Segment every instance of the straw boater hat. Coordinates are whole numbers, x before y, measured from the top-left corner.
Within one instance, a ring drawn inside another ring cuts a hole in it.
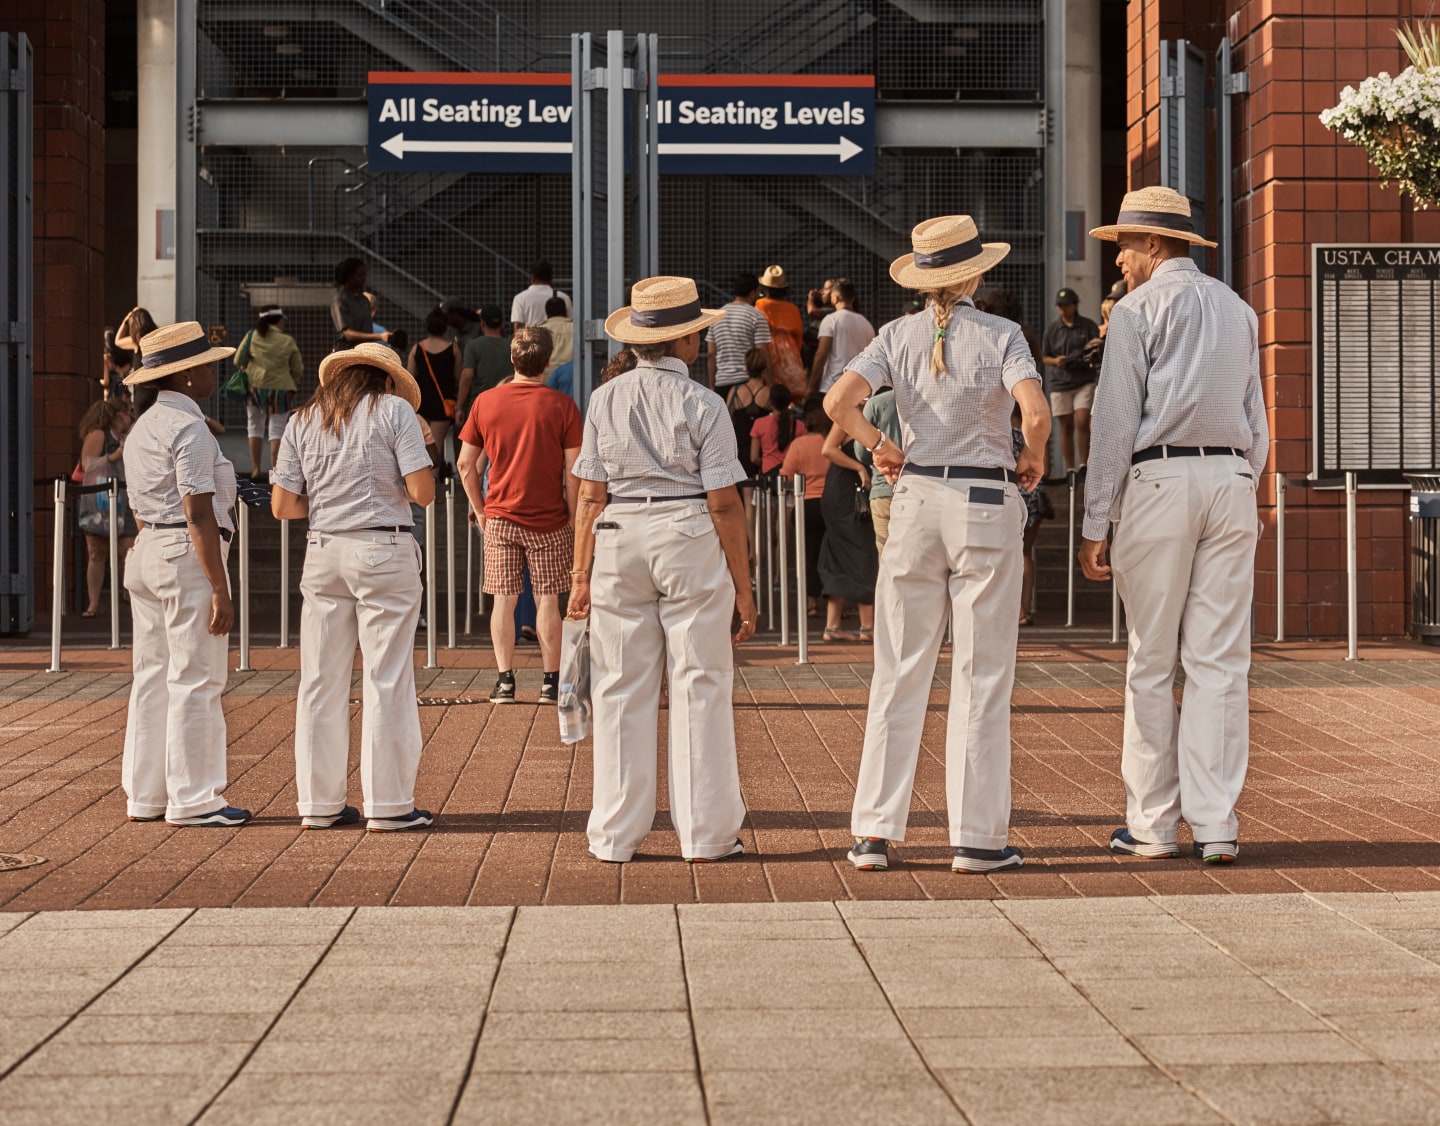
[[[351,365],[361,365],[380,369],[392,377],[394,384],[394,394],[407,401],[413,410],[418,410],[421,402],[421,390],[415,379],[401,363],[395,351],[387,345],[368,341],[352,348],[331,353],[321,360],[318,372],[319,383],[323,386],[336,374]]]
[[[198,367],[234,355],[235,349],[227,346],[211,346],[200,324],[192,320],[162,327],[144,336],[140,343],[143,356],[141,363],[123,381],[125,385],[132,386],[152,382],[176,372]]]
[[[982,243],[974,220],[969,215],[953,215],[929,219],[915,226],[911,232],[913,253],[895,260],[890,267],[890,275],[897,284],[910,289],[931,291],[961,284],[985,273],[1004,259],[1011,250],[1009,243]]]
[[[680,338],[714,324],[726,315],[723,310],[702,308],[695,283],[692,279],[679,277],[653,277],[636,282],[632,288],[632,304],[613,312],[605,322],[605,333],[622,343],[633,344],[661,343]]]
[[[1129,192],[1124,196],[1116,223],[1092,229],[1089,233],[1093,238],[1114,242],[1120,234],[1153,234],[1181,239],[1191,243],[1213,248],[1218,245],[1195,232],[1190,203],[1187,197],[1169,187],[1151,187]]]
[[[776,290],[788,288],[787,280],[783,268],[778,265],[773,265],[766,268],[759,279],[760,285],[768,289]]]

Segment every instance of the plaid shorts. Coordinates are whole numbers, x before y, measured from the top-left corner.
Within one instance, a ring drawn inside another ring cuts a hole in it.
[[[523,588],[522,572],[528,567],[534,594],[564,594],[570,590],[570,570],[573,564],[573,528],[568,524],[549,532],[535,532],[500,517],[486,520],[484,531],[484,572],[483,589],[486,593],[500,595],[519,595]]]

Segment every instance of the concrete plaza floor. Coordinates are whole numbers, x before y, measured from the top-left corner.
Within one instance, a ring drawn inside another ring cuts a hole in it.
[[[1192,1123],[1440,1123],[1440,660],[1421,646],[1377,646],[1349,664],[1330,646],[1260,647],[1252,676],[1252,762],[1242,810],[1242,863],[1227,869],[1110,857],[1103,847],[1124,806],[1118,771],[1124,665],[1103,639],[1026,638],[1014,701],[1014,833],[1028,866],[986,878],[951,875],[943,809],[944,663],[927,718],[910,833],[888,874],[855,873],[843,859],[870,672],[862,647],[816,647],[811,667],[766,645],[742,649],[735,696],[748,856],[722,865],[684,866],[665,810],[635,863],[603,866],[584,855],[590,750],[560,744],[553,714],[529,702],[496,709],[483,701],[494,678],[488,651],[441,652],[444,668],[419,673],[425,741],[417,798],[439,815],[433,831],[398,836],[300,831],[293,807],[294,651],[259,650],[226,691],[232,800],[259,815],[243,830],[189,830],[126,822],[119,778],[129,654],[74,650],[60,675],[42,672],[48,652],[0,648],[0,853],[44,859],[0,874],[0,1120],[5,1123],[354,1121],[598,1123]],[[538,689],[538,670],[520,672],[521,701]]]

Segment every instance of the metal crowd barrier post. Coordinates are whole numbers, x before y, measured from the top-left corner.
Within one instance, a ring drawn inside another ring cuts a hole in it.
[[[1074,626],[1076,543],[1076,508],[1077,472],[1073,469],[1066,472],[1069,495],[1068,512],[1067,592],[1066,629]]]
[[[1275,475],[1276,489],[1276,623],[1275,642],[1285,642],[1285,585],[1286,567],[1285,548],[1286,544],[1285,529],[1287,478],[1282,472]]]
[[[447,591],[447,648],[453,651],[456,647],[456,563],[454,518],[455,514],[455,480],[452,476],[445,481],[446,539]]]
[[[119,621],[120,601],[119,550],[119,530],[120,514],[118,481],[113,477],[108,480],[109,522],[110,606],[111,626],[111,638],[110,649],[115,650],[120,649],[120,626]]]
[[[1347,613],[1347,660],[1358,660],[1358,558],[1357,535],[1357,503],[1358,477],[1356,472],[1348,471],[1345,475],[1346,503]]]
[[[785,478],[776,476],[776,497],[779,563],[780,603],[780,644],[786,647],[789,643],[789,559],[788,526],[784,509],[785,488],[786,484]]]
[[[805,518],[805,478],[803,474],[796,473],[793,479],[795,502],[795,536],[797,608],[797,637],[798,645],[797,664],[808,664],[807,592]]]
[[[239,660],[237,671],[251,671],[250,658],[250,601],[251,597],[250,562],[250,526],[249,505],[242,500],[238,506],[237,523],[240,559],[238,565],[240,593],[239,618]]]
[[[1117,584],[1112,576],[1111,582],[1112,592],[1112,643],[1118,643],[1121,638],[1121,610]]]
[[[463,618],[463,632],[468,637],[472,631],[474,596],[473,550],[475,534],[470,518],[472,510],[468,493],[466,493],[463,520],[466,547],[465,554],[465,604]]]
[[[437,599],[435,584],[436,574],[435,554],[436,540],[435,525],[436,505],[433,499],[425,511],[425,609],[426,631],[426,663],[424,667],[428,669],[439,668],[436,653],[437,646],[436,631]]]
[[[752,581],[758,616],[762,589],[762,558],[761,554],[762,510],[761,490],[752,490],[752,504],[754,512],[752,548],[754,555],[752,569]]]
[[[763,488],[757,491],[763,505],[764,519],[764,568],[767,627],[774,629],[774,586],[775,582],[774,565],[774,520],[775,512],[774,499],[769,492]]]
[[[51,662],[47,671],[58,674],[61,670],[62,619],[64,602],[64,571],[66,494],[67,482],[63,477],[56,477],[54,484],[54,511],[51,632]]]
[[[284,649],[289,648],[291,591],[290,586],[290,534],[289,529],[290,521],[281,519],[279,523],[280,531],[280,633],[277,648]]]

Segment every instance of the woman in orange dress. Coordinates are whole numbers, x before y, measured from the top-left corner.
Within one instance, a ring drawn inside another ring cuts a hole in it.
[[[800,310],[786,299],[787,283],[783,269],[779,265],[767,267],[760,279],[762,295],[755,306],[766,318],[771,330],[771,342],[769,348],[769,370],[771,381],[783,384],[789,388],[797,401],[804,399],[807,383],[807,371],[800,355],[804,328]]]

